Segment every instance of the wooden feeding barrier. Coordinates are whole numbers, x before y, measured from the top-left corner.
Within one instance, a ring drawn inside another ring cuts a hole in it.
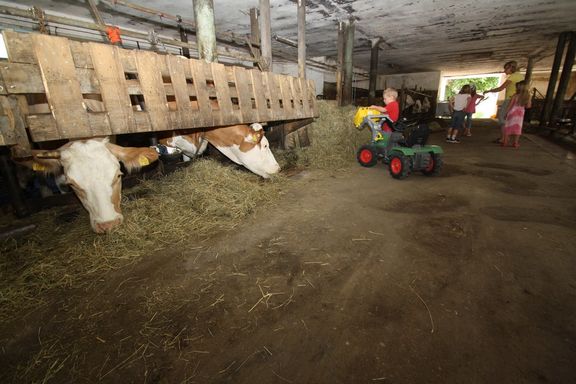
[[[115,46],[92,42],[80,42],[61,37],[3,31],[9,59],[0,62],[0,146],[15,145],[30,149],[29,138],[34,142],[181,129],[211,127],[246,123],[304,119],[318,116],[314,81],[251,69],[214,63],[172,55],[166,55],[148,51],[128,50]]]

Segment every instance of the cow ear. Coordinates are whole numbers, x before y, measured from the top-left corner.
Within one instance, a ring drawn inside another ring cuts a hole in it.
[[[55,151],[33,150],[31,155],[24,158],[13,158],[13,161],[17,164],[28,168],[34,171],[49,174],[60,174],[62,171],[62,165],[60,159],[60,151]]]
[[[245,141],[249,143],[256,144],[260,143],[264,134],[263,130],[259,130],[255,131],[251,129],[247,136],[245,136]]]
[[[106,146],[114,156],[120,160],[124,165],[128,172],[139,169],[152,163],[158,160],[158,154],[155,149],[151,148],[123,147],[109,143],[105,143]]]

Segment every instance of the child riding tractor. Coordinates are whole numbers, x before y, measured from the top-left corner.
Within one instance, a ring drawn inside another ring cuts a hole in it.
[[[433,176],[438,175],[442,167],[442,147],[435,145],[426,145],[430,129],[424,124],[416,124],[408,125],[404,119],[395,123],[385,114],[371,108],[360,107],[356,113],[354,120],[355,127],[360,130],[367,127],[371,130],[372,136],[370,143],[361,146],[357,153],[357,160],[363,167],[373,167],[379,160],[388,165],[391,176],[397,179],[402,179],[408,176],[412,171],[420,171],[427,176]],[[392,128],[392,132],[386,132],[381,128],[385,123]]]

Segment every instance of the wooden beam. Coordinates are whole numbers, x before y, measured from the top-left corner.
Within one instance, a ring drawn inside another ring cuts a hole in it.
[[[554,59],[553,63],[546,93],[545,101],[540,119],[540,124],[544,126],[547,125],[550,120],[550,112],[551,112],[554,95],[554,92],[558,78],[558,75],[560,66],[564,52],[566,40],[568,32],[564,32],[559,35]]]
[[[298,72],[300,78],[306,78],[306,15],[306,11],[305,0],[298,0],[298,65]]]
[[[370,63],[369,84],[369,97],[374,98],[376,97],[375,93],[378,73],[379,49],[381,38],[371,39],[371,59]]]
[[[253,55],[257,58],[261,58],[261,50],[259,49],[260,45],[260,33],[258,9],[256,8],[250,8],[250,23],[251,27],[250,42],[250,48]],[[260,66],[262,65],[259,63],[257,64]]]
[[[550,117],[550,121],[553,125],[557,119],[561,117],[565,94],[569,84],[571,75],[576,53],[576,32],[570,32],[567,37],[568,46],[559,82]]]
[[[338,31],[337,48],[338,52],[336,74],[336,80],[337,94],[336,98],[338,106],[342,106],[343,75],[344,59],[344,53],[345,41],[346,25],[343,21],[339,21],[338,26]]]
[[[216,41],[215,24],[213,0],[193,0],[194,14],[197,27],[196,30],[196,34],[199,57],[207,62],[218,62],[218,56],[216,48]]]
[[[272,60],[271,37],[271,29],[270,6],[270,0],[259,0],[260,16],[261,49],[262,59],[262,71],[272,71]]]
[[[101,15],[94,2],[94,0],[86,0],[88,4],[92,14],[98,25],[102,26],[106,26],[106,25],[103,20]],[[108,36],[105,32],[101,31],[100,30],[104,42],[109,42]]]
[[[353,75],[353,60],[354,38],[355,26],[352,18],[348,23],[346,30],[344,55],[343,86],[342,101],[343,105],[348,105],[352,103]]]

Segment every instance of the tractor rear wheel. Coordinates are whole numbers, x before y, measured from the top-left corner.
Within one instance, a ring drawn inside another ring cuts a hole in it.
[[[423,168],[422,173],[426,176],[437,176],[440,172],[442,168],[443,164],[443,160],[440,154],[432,153],[430,153],[430,158],[428,166],[424,169]]]
[[[401,153],[395,153],[391,155],[389,163],[389,171],[391,176],[397,179],[402,179],[407,177],[411,172],[410,158]]]
[[[377,164],[378,157],[377,153],[373,147],[369,145],[364,145],[360,147],[357,153],[357,160],[361,166],[366,167],[372,167]]]

